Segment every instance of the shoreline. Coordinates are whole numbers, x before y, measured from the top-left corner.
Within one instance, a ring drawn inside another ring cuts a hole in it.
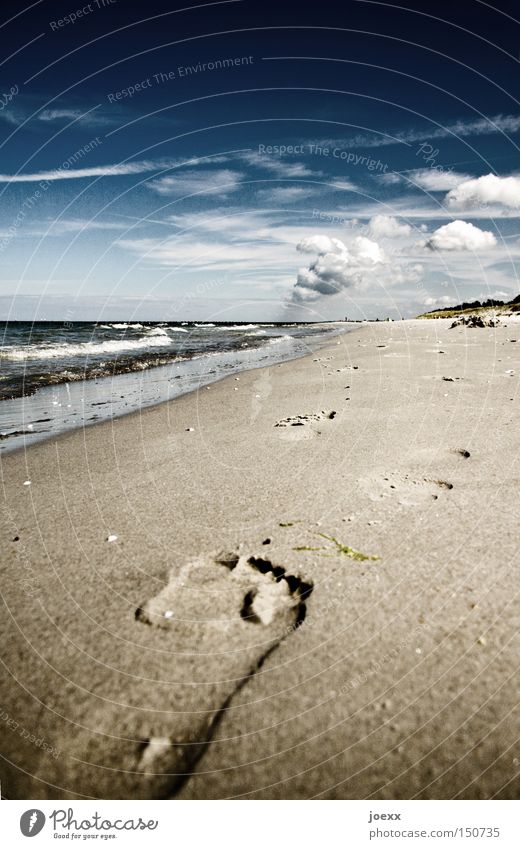
[[[247,353],[251,362],[247,362],[244,349],[239,349],[201,353],[189,358],[180,359],[139,371],[123,372],[76,381],[64,381],[43,386],[34,393],[0,400],[0,456],[26,449],[30,446],[62,434],[126,416],[166,403],[218,382],[228,376],[264,367],[263,360],[271,358],[271,365],[307,356],[310,349],[318,350],[330,340],[309,336],[308,350],[282,354],[263,346],[248,349]],[[341,322],[329,322],[337,325],[337,330],[330,334],[330,339],[350,330]],[[200,376],[192,370],[201,362],[208,365],[209,370]],[[60,423],[61,409],[69,408],[68,418]],[[34,424],[45,423],[46,427],[34,430]],[[136,394],[136,386],[139,391],[138,397],[132,401],[131,396]],[[108,411],[96,408],[107,405]],[[181,377],[179,385],[173,382]]]
[[[4,495],[1,528],[3,542],[4,711],[46,742],[47,749],[19,737],[2,724],[2,790],[8,798],[517,798],[520,783],[514,746],[519,728],[515,691],[517,613],[512,609],[518,546],[510,519],[517,502],[518,415],[516,327],[450,329],[450,319],[371,323],[354,328],[308,356],[226,377],[204,390],[4,455],[1,461]]]

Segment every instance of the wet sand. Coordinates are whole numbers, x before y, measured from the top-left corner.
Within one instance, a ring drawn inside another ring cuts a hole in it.
[[[517,516],[519,483],[518,373],[520,325],[507,318],[498,328],[450,328],[450,320],[365,324],[311,357],[235,376],[153,409],[70,433],[2,458],[2,671],[0,717],[2,794],[8,798],[517,798],[520,768],[518,691]]]

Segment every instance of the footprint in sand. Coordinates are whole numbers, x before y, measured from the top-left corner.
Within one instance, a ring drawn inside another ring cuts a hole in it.
[[[291,441],[296,440],[309,439],[322,433],[322,426],[335,418],[338,413],[334,410],[322,411],[320,413],[297,415],[285,418],[275,423],[274,427],[287,429],[279,433],[280,438]]]
[[[414,478],[409,475],[390,474],[386,475],[368,477],[361,481],[361,486],[372,501],[380,501],[386,498],[395,498],[400,505],[411,506],[419,505],[432,500],[437,500],[441,492],[453,489],[453,484],[442,479],[424,478]]]
[[[163,667],[157,672],[158,682],[136,678],[131,709],[108,703],[89,723],[91,733],[78,729],[73,750],[68,752],[77,765],[73,779],[68,770],[66,784],[76,792],[100,798],[166,798],[174,795],[191,774],[197,761],[210,741],[216,726],[232,697],[278,645],[302,623],[306,613],[306,600],[312,592],[312,585],[261,556],[241,556],[233,552],[198,558],[172,570],[168,581],[158,594],[142,604],[135,612],[136,641],[164,656]]]
[[[336,368],[335,371],[329,372],[328,371],[327,376],[331,376],[335,374],[336,373],[340,373],[351,370],[358,370],[358,366],[348,365],[345,366],[340,368]]]

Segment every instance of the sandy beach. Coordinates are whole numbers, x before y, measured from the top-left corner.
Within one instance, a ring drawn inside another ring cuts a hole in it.
[[[518,536],[513,522],[518,510],[518,356],[520,325],[507,318],[496,328],[450,328],[450,320],[360,324],[321,351],[299,360],[241,374],[155,408],[70,433],[2,458],[2,673],[0,715],[2,794],[8,798],[361,799],[516,798],[520,784],[517,571]]]

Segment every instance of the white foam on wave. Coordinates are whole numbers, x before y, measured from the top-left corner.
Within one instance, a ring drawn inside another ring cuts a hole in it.
[[[168,331],[161,327],[154,327],[147,330],[147,338],[154,337],[168,337]],[[174,329],[176,328],[171,328]]]
[[[291,341],[296,341],[292,336],[288,335],[284,335],[268,340],[268,344],[270,344],[271,345],[290,340]]]
[[[253,329],[257,329],[259,325],[255,324],[249,324],[247,325],[237,325],[217,328],[218,330],[223,332],[236,330],[243,331]]]
[[[172,332],[188,333],[189,331],[184,328],[180,327],[168,327],[166,328],[162,326],[158,326],[147,329],[147,337],[169,337],[169,333]]]
[[[20,361],[36,359],[52,359],[103,354],[112,354],[125,351],[145,350],[151,347],[164,347],[173,343],[165,331],[149,334],[137,340],[109,340],[101,342],[69,343],[63,343],[52,345],[45,343],[38,345],[30,345],[23,347],[8,347],[0,348],[0,358],[15,361]]]
[[[133,329],[143,329],[143,325],[139,323],[135,323],[131,324],[127,323],[115,323],[108,325],[111,328],[120,330]],[[103,327],[107,327],[107,325],[103,325]]]

